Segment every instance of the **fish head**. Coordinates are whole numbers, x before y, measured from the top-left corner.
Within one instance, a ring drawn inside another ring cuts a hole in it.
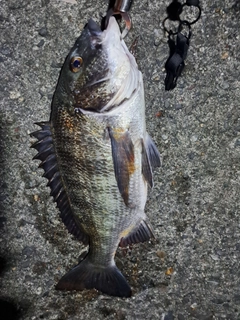
[[[107,111],[119,104],[120,100],[124,100],[126,96],[118,98],[116,102],[116,97],[119,97],[119,93],[125,93],[121,86],[134,86],[134,82],[130,85],[131,79],[127,79],[131,70],[131,65],[136,64],[135,60],[128,50],[121,36],[120,30],[115,18],[111,17],[106,30],[102,31],[93,19],[89,20],[82,33],[71,50],[64,64],[59,80],[55,95],[58,102],[54,104],[59,106],[59,99],[61,102],[61,106],[65,105],[72,114],[76,109],[89,112],[102,112]]]

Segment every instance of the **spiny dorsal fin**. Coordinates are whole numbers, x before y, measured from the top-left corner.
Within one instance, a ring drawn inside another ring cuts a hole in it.
[[[111,141],[112,149],[112,154],[114,166],[115,175],[120,193],[126,205],[128,206],[129,194],[128,195],[129,187],[129,182],[131,174],[133,174],[135,170],[134,161],[134,147],[128,130],[124,131],[120,129],[115,129],[109,128],[108,130]]]
[[[32,158],[41,160],[39,167],[43,168],[44,172],[43,177],[45,177],[49,180],[47,185],[52,189],[50,194],[54,199],[60,211],[60,217],[70,233],[74,235],[77,239],[81,241],[85,244],[89,243],[88,235],[85,234],[77,223],[73,215],[68,197],[62,183],[60,174],[55,153],[51,131],[49,122],[35,123],[40,126],[42,129],[31,133],[31,136],[38,139],[31,147],[36,149],[39,153]]]
[[[135,228],[126,236],[121,238],[121,240],[119,244],[120,247],[125,247],[129,245],[147,241],[151,239],[151,238],[155,238],[154,235],[152,228],[149,222],[147,222],[144,220],[142,220],[140,224]]]

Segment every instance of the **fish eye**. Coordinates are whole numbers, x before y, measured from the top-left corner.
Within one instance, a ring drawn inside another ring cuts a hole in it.
[[[83,59],[80,57],[72,57],[70,63],[70,67],[71,71],[76,73],[77,72],[79,71],[83,62]]]

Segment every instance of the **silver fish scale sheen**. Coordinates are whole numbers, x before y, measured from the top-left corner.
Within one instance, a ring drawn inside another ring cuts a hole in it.
[[[121,37],[119,28],[115,19],[111,17],[107,28],[103,33],[93,20],[90,20],[67,58],[63,67],[53,100],[50,123],[39,123],[42,129],[32,134],[39,140],[32,146],[39,151],[35,158],[39,159],[49,181],[48,185],[60,211],[60,216],[68,229],[78,239],[89,246],[89,252],[83,261],[60,279],[56,289],[63,290],[79,290],[95,288],[109,295],[127,297],[131,295],[131,290],[124,277],[115,265],[114,258],[117,247],[146,241],[153,237],[153,233],[144,211],[147,195],[147,185],[153,186],[152,169],[160,165],[160,156],[153,142],[146,132],[145,123],[145,107],[142,75],[137,66],[134,58],[130,53]]]

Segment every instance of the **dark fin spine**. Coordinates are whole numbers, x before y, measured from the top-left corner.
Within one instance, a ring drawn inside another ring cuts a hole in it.
[[[131,297],[131,289],[128,284],[124,277],[118,269],[115,264],[110,266],[104,267],[99,267],[92,264],[89,260],[88,255],[81,263],[71,270],[61,278],[56,287],[57,290],[66,290],[70,291],[74,290],[81,291],[85,289],[96,289],[104,293],[112,296],[125,297]]]
[[[38,159],[42,161],[48,157],[53,151],[53,146],[51,145],[47,146],[49,147],[45,147],[45,149],[41,150],[39,150],[38,154],[34,156],[33,160],[34,159]]]
[[[53,196],[55,202],[57,202],[57,206],[60,211],[60,216],[65,225],[70,233],[85,244],[89,244],[89,237],[85,234],[81,228],[77,223],[73,215],[68,197],[63,185],[60,174],[55,153],[51,131],[50,123],[48,122],[35,123],[40,126],[41,130],[31,133],[31,136],[38,139],[31,147],[36,149],[39,153],[33,158],[41,160],[39,167],[44,169],[44,174],[42,175],[48,179],[48,186],[50,187],[51,191],[50,195]]]
[[[129,245],[138,243],[148,241],[152,238],[155,238],[152,228],[149,222],[147,222],[144,220],[142,220],[139,226],[132,231],[131,230],[130,234],[125,237],[122,238],[119,244],[120,247],[125,247]]]
[[[35,148],[38,152],[41,152],[47,149],[48,147],[52,147],[52,137],[50,136],[46,136],[45,138],[41,139],[40,139],[31,146],[31,148]],[[37,135],[34,135],[32,134],[33,137],[37,138]],[[40,137],[42,138],[42,136]]]
[[[114,130],[110,128],[108,129],[111,142],[112,150],[112,154],[114,166],[115,175],[119,190],[124,201],[127,206],[128,204],[129,196],[128,192],[129,188],[129,182],[131,174],[133,174],[135,170],[134,161],[134,146],[131,139],[129,132],[127,131],[122,132],[119,130],[114,131]]]
[[[58,170],[57,165],[57,163],[53,164],[53,166],[49,168],[49,169],[44,172],[43,177],[47,178],[49,180],[52,178],[57,171]]]

